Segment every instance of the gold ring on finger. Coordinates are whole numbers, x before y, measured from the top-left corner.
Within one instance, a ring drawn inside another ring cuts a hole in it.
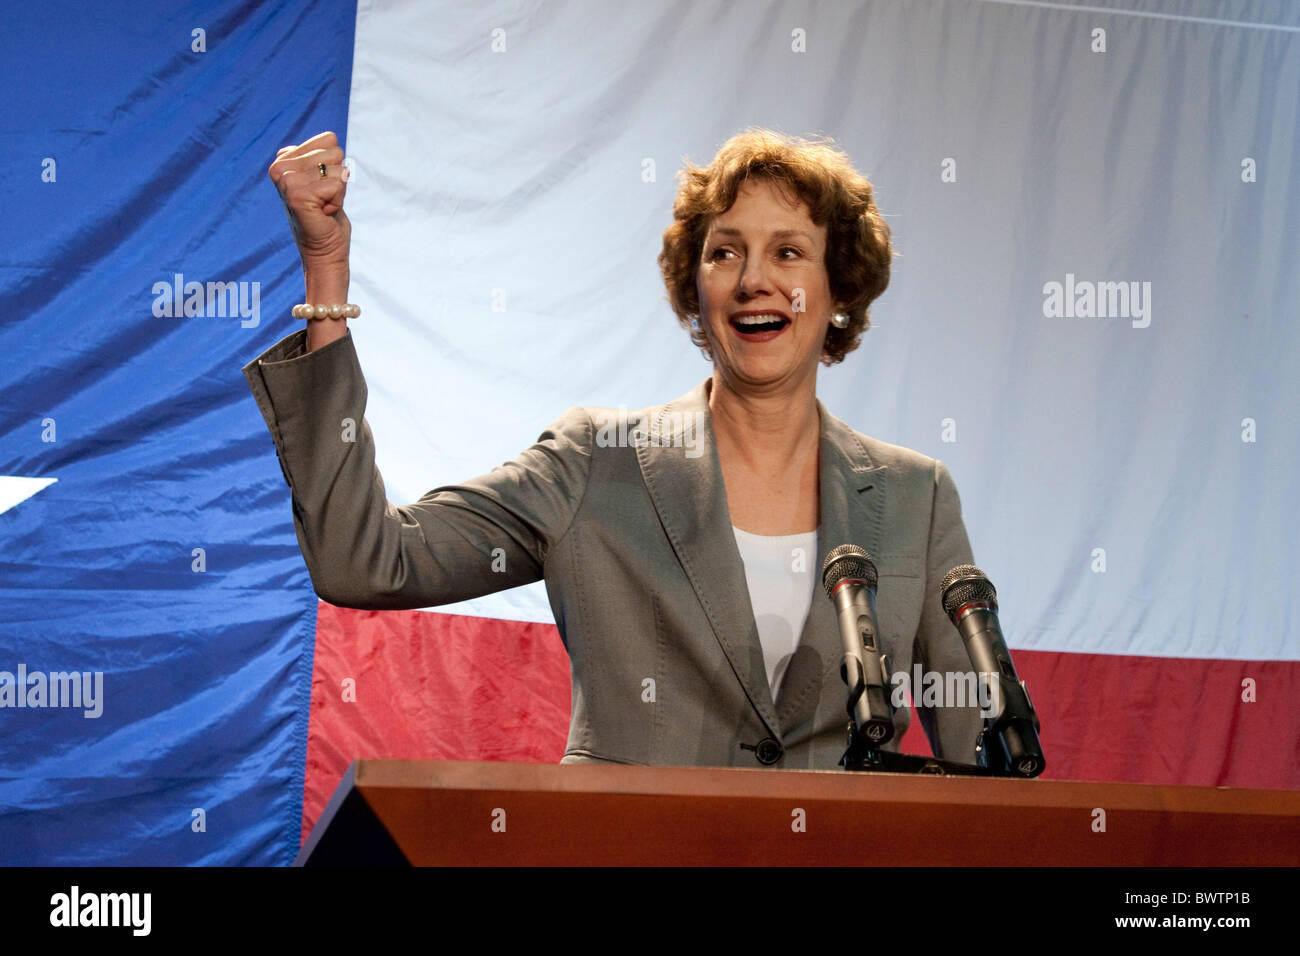
[[[320,174],[320,178],[323,179],[327,178],[326,164],[322,163],[317,164]]]

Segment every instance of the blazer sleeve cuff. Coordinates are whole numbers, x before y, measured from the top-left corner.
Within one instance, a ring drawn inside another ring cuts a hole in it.
[[[309,353],[306,349],[306,329],[300,329],[277,342],[244,366],[242,370],[275,445],[286,483],[294,487],[291,463],[295,449],[289,446],[302,443],[306,435],[313,441],[322,421],[321,406],[363,411],[366,405],[367,389],[350,332],[328,344]]]

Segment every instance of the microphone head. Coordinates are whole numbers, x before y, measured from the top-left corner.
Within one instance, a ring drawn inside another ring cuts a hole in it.
[[[878,583],[878,574],[877,569],[868,552],[862,548],[849,543],[835,548],[828,553],[822,570],[822,582],[828,596],[833,596],[834,589],[845,579],[855,579],[863,581],[868,588],[875,589]]]
[[[949,571],[941,581],[939,588],[944,609],[949,618],[954,620],[961,608],[972,602],[987,603],[996,613],[997,607],[996,592],[992,584],[980,569],[973,565],[960,565]]]

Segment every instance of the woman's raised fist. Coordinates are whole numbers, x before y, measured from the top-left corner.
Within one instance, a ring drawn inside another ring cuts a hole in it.
[[[283,201],[306,274],[324,275],[337,272],[347,274],[351,227],[343,205],[349,171],[343,164],[344,154],[334,133],[326,131],[316,135],[300,144],[286,146],[280,149],[268,172]]]

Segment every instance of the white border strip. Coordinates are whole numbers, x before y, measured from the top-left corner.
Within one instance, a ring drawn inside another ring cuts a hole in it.
[[[1082,5],[1046,0],[975,0],[975,2],[1005,5],[1032,7],[1096,14],[1108,14],[1206,24],[1216,26],[1277,31],[1291,33],[1300,33],[1300,26],[1291,26],[1240,21],[1219,20],[1210,18]]]

